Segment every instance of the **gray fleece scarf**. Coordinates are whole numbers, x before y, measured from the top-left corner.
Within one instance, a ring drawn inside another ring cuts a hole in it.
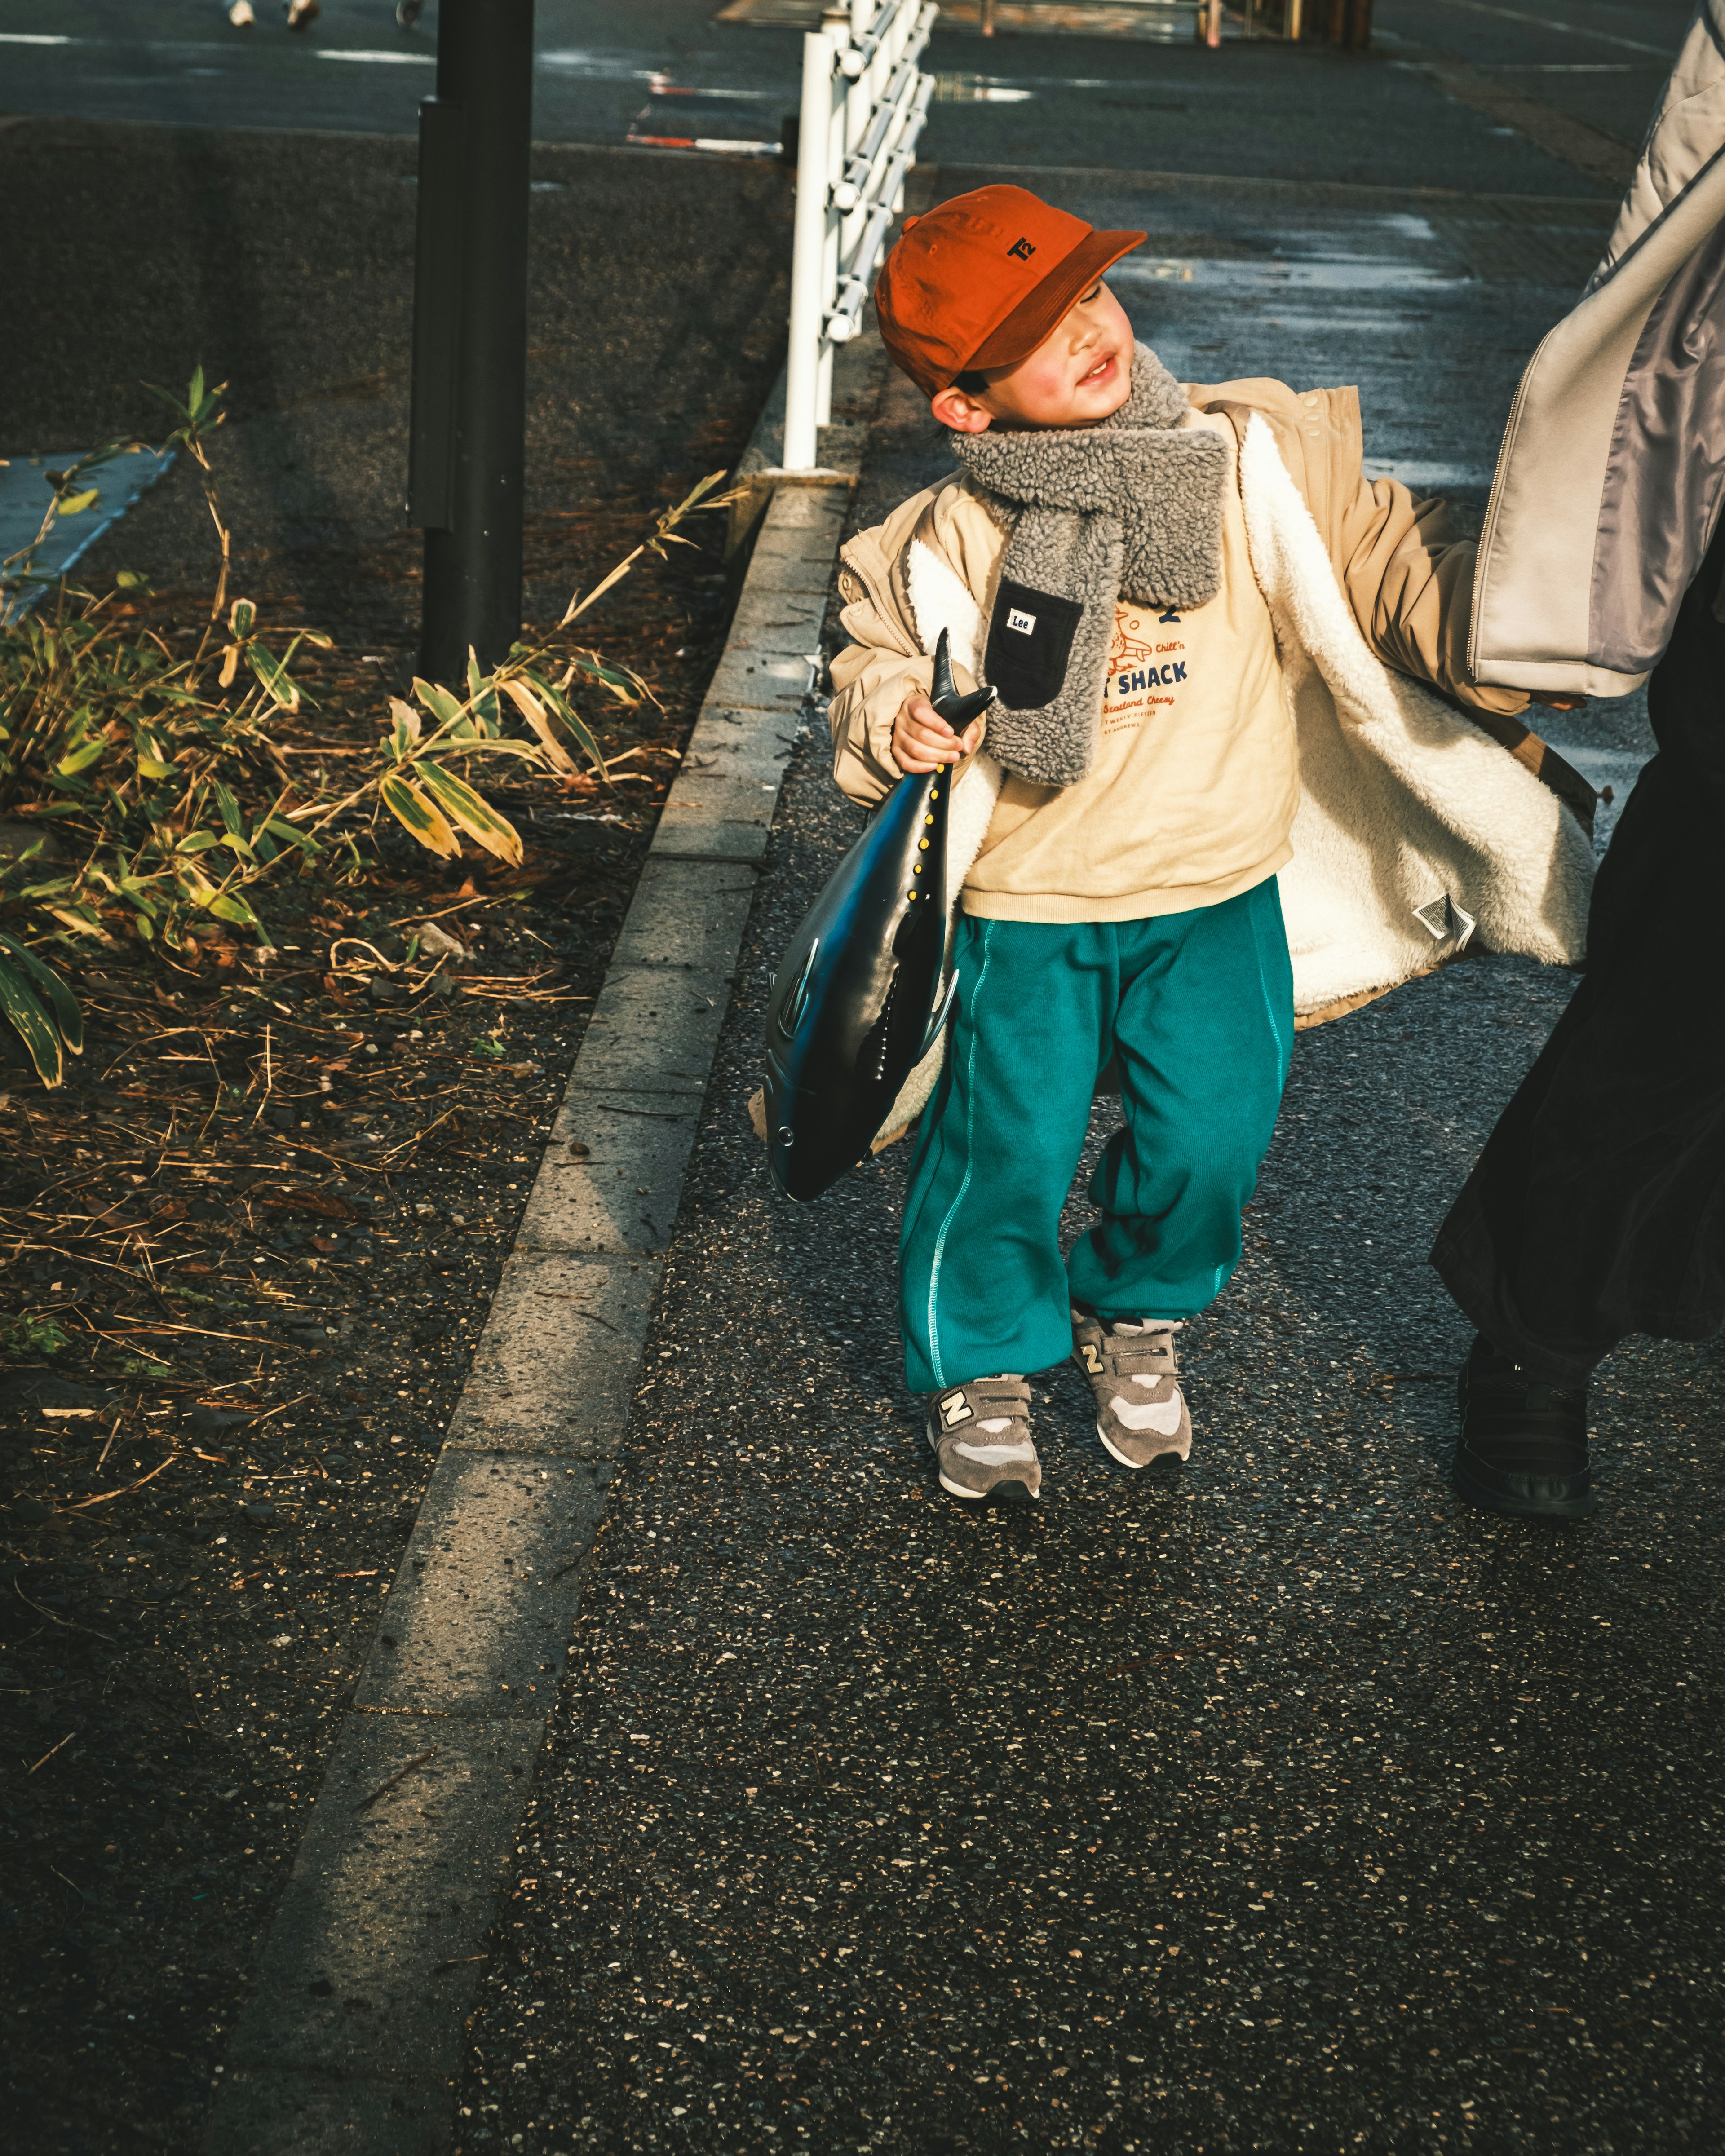
[[[1214,431],[1178,429],[1188,405],[1183,389],[1147,346],[1137,345],[1128,401],[1093,429],[949,434],[952,449],[974,480],[1004,506],[1013,523],[989,631],[983,675],[1000,693],[988,717],[988,750],[1008,770],[1035,784],[1061,787],[1083,778],[1095,758],[1117,599],[1170,608],[1197,608],[1215,596],[1220,583],[1222,492],[1230,465],[1226,445]]]

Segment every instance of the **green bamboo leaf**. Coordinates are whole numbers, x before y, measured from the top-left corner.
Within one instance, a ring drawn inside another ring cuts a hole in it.
[[[14,858],[8,872],[13,870],[20,869],[36,859],[40,853],[44,841],[42,836],[31,840]]]
[[[311,835],[280,819],[271,817],[265,819],[261,828],[264,831],[291,842],[308,855],[321,854],[322,848]]]
[[[470,648],[468,671],[469,704],[482,732],[486,737],[497,738],[502,732],[494,677],[482,673],[473,649]]]
[[[624,704],[632,704],[640,701],[640,686],[635,677],[626,670],[609,665],[593,653],[583,650],[574,654],[572,662],[576,671],[598,682]]]
[[[176,776],[176,767],[163,762],[141,752],[137,756],[137,768],[141,775],[151,779],[161,780]]]
[[[177,853],[185,855],[195,855],[205,852],[223,842],[211,832],[198,830],[179,841],[175,850]]]
[[[415,697],[440,726],[455,726],[462,721],[463,715],[460,704],[449,691],[436,685],[414,676],[412,685]]]
[[[280,661],[254,642],[246,647],[246,660],[253,672],[278,707],[292,713],[300,708],[300,692]]]
[[[239,801],[229,788],[218,779],[214,782],[213,792],[226,829],[230,834],[243,836],[244,830],[244,820]]]
[[[97,762],[106,752],[107,743],[105,737],[98,735],[94,740],[86,740],[60,759],[54,767],[61,777],[69,777]]]
[[[522,841],[514,827],[460,779],[437,763],[428,760],[415,766],[417,774],[450,819],[494,855],[511,865],[519,865],[525,856]]]
[[[246,598],[237,598],[230,608],[229,625],[230,633],[235,640],[242,642],[252,634],[256,619],[255,603]]]
[[[596,738],[560,690],[542,677],[529,671],[526,678],[538,688],[557,721],[561,721],[602,774],[605,767],[604,756]]]
[[[425,848],[444,858],[459,858],[459,844],[453,829],[436,804],[401,773],[391,773],[379,784],[379,798],[406,829]]]
[[[81,1053],[84,1045],[81,1012],[74,997],[63,979],[27,947],[10,936],[0,932],[0,948],[9,953],[46,991],[64,1039],[74,1053]]]
[[[30,990],[21,972],[0,958],[0,1012],[18,1034],[44,1084],[51,1087],[59,1086],[64,1075],[60,1037]]]
[[[217,918],[239,925],[254,927],[259,926],[256,916],[243,897],[234,892],[215,896],[205,901],[203,910]]]
[[[98,500],[100,490],[90,487],[72,495],[59,496],[56,504],[56,512],[61,518],[82,513]]]

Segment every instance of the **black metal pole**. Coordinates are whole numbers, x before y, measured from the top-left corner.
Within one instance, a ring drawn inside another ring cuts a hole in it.
[[[408,515],[425,532],[419,670],[449,685],[465,680],[470,647],[488,669],[505,656],[520,633],[521,601],[528,207],[534,0],[440,0],[436,96],[422,104]]]

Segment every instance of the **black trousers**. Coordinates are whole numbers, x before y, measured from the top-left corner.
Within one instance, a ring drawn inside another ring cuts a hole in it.
[[[1602,865],[1590,911],[1587,968],[1575,995],[1502,1119],[1439,1234],[1431,1259],[1455,1301],[1489,1339],[1543,1380],[1574,1389],[1626,1333],[1699,1341],[1725,1325],[1725,628],[1712,612],[1725,570],[1725,521],[1681,607],[1671,643],[1649,683],[1650,714],[1659,747],[1625,807]]]

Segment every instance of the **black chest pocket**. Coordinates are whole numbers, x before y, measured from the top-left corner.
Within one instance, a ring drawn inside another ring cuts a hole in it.
[[[1031,710],[1054,702],[1062,687],[1076,632],[1084,608],[1078,602],[1040,593],[1004,578],[1000,582],[990,625],[984,665],[985,678],[1007,707]]]

